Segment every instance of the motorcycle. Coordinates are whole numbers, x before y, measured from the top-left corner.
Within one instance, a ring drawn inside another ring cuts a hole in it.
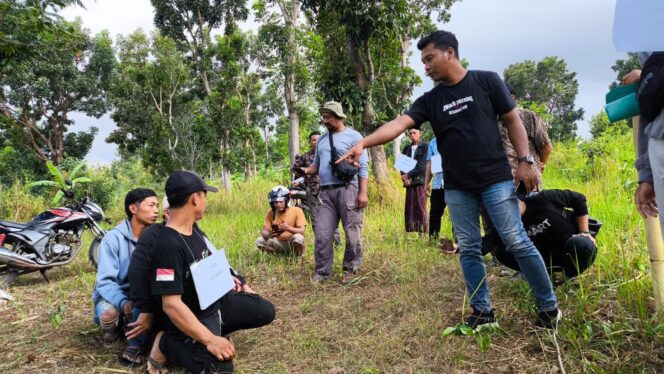
[[[309,208],[307,204],[307,194],[304,188],[302,186],[303,181],[304,183],[304,178],[298,178],[293,181],[293,185],[289,186],[289,194],[291,198],[291,206],[300,207],[305,213],[309,214]]]
[[[74,260],[82,248],[81,236],[87,228],[94,238],[88,250],[90,259],[96,267],[98,259],[98,248],[105,232],[98,224],[105,219],[105,214],[100,206],[86,197],[70,206],[48,209],[35,216],[31,222],[21,223],[0,220],[0,275],[4,275],[0,285],[6,287],[13,283],[18,275],[39,271],[48,282],[45,271],[58,266],[66,265]],[[74,199],[74,193],[70,190],[62,190],[66,198]]]

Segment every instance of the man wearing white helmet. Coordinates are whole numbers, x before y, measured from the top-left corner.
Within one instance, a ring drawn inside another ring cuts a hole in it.
[[[283,186],[275,186],[268,194],[268,201],[271,207],[266,214],[261,232],[261,236],[256,241],[256,245],[259,250],[270,253],[278,254],[302,256],[306,248],[306,243],[303,235],[306,225],[306,221],[303,210],[298,207],[289,207],[288,203],[290,199],[289,190]]]

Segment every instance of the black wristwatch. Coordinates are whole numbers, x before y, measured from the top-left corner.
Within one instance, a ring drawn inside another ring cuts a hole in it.
[[[524,157],[520,157],[517,159],[519,163],[524,162],[528,163],[529,165],[533,165],[535,161],[534,157],[532,155],[528,155]]]

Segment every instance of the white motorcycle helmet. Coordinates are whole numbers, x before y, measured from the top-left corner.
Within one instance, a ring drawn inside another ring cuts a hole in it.
[[[274,202],[284,201],[287,207],[290,200],[290,193],[289,189],[283,186],[279,185],[271,189],[268,195],[268,201],[274,210]]]

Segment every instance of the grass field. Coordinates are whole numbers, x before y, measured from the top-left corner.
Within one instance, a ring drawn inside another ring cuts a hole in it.
[[[557,373],[562,365],[568,373],[654,373],[664,371],[664,327],[655,316],[649,265],[642,224],[632,204],[635,177],[630,137],[604,137],[588,145],[557,145],[544,176],[546,188],[570,188],[587,194],[591,215],[605,223],[598,237],[599,253],[596,264],[579,279],[578,286],[566,285],[555,289],[565,316],[557,337],[533,328],[535,308],[526,283],[500,276],[500,268],[488,268],[488,279],[501,330],[474,336],[443,335],[445,328],[457,325],[469,311],[457,257],[439,253],[433,245],[415,235],[403,234],[402,212],[404,191],[396,185],[398,177],[393,174],[394,184],[380,190],[370,182],[370,207],[366,210],[363,240],[365,260],[360,278],[350,286],[331,282],[316,285],[309,282],[313,266],[313,235],[307,230],[309,248],[301,261],[263,255],[253,248],[267,205],[265,196],[270,188],[281,181],[258,179],[237,185],[232,194],[211,194],[208,213],[201,225],[217,245],[225,247],[234,266],[247,277],[254,289],[277,305],[277,319],[266,328],[234,334],[234,340],[239,352],[235,367],[238,373]],[[10,290],[17,300],[0,310],[0,342],[0,372],[54,372],[58,373],[133,372],[116,364],[123,345],[103,349],[98,337],[99,330],[92,322],[91,292],[96,272],[82,253],[73,264],[49,272],[50,284],[37,275],[21,276]],[[334,269],[339,277],[342,251],[338,251]],[[446,214],[443,232],[449,235],[452,227]],[[120,208],[109,212],[115,220],[122,218]],[[57,315],[63,317],[57,329],[51,322]]]

